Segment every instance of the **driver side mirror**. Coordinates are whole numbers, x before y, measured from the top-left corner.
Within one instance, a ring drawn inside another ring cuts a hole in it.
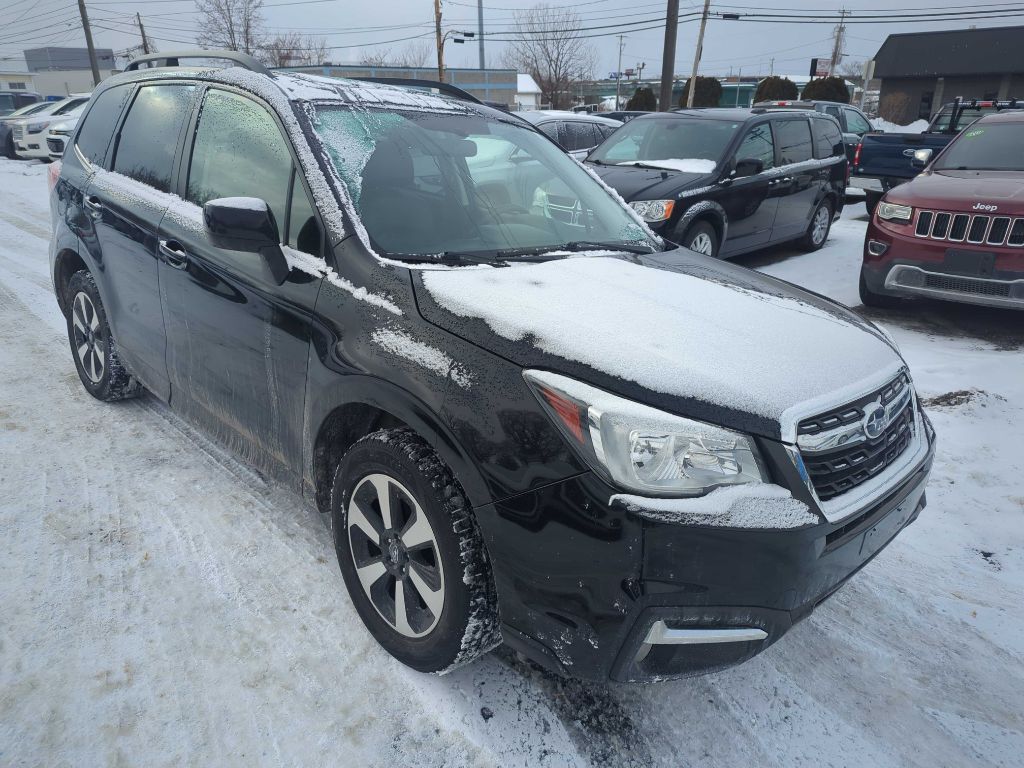
[[[263,257],[275,281],[280,285],[287,278],[289,267],[281,249],[279,230],[272,211],[263,199],[249,197],[230,197],[210,200],[203,207],[204,226],[211,243],[218,248],[258,254]]]
[[[764,169],[764,161],[754,158],[745,158],[737,161],[733,171],[732,176],[737,178],[753,176],[762,173]]]
[[[933,150],[931,149],[919,149],[913,152],[911,163],[912,167],[922,169],[926,167],[932,158]]]

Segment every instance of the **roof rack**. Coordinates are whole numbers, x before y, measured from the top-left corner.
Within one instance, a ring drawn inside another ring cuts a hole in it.
[[[345,79],[423,89],[431,89],[458,99],[478,104],[484,104],[481,100],[464,90],[450,84],[431,80],[408,78],[374,77],[350,77]]]
[[[218,50],[203,50],[176,52],[164,52],[144,55],[136,58],[127,65],[124,71],[133,71],[141,69],[141,65],[145,64],[149,67],[179,67],[181,59],[216,59],[229,61],[238,66],[260,74],[271,75],[270,70],[252,56],[237,51],[216,49]]]
[[[1005,110],[1019,110],[1024,109],[1024,101],[1016,99],[1005,100],[965,99],[958,96],[953,103],[953,108],[949,126],[950,132],[956,132],[964,111],[969,109],[994,108],[997,112]]]

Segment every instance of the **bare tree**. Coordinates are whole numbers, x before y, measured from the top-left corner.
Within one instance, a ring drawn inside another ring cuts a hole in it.
[[[435,49],[432,41],[425,39],[420,41],[406,45],[399,52],[395,53],[390,48],[378,49],[371,53],[364,55],[360,60],[360,64],[364,66],[391,66],[413,68],[424,67],[434,54]]]
[[[197,38],[197,42],[201,47],[229,49],[255,55],[266,47],[263,12],[263,0],[196,0],[196,10],[202,15],[201,30]]]
[[[378,49],[371,53],[363,55],[358,63],[363,66],[374,67],[391,66],[393,59],[390,49]]]
[[[860,61],[847,61],[838,66],[836,71],[837,75],[852,83],[857,87],[863,87],[864,62]]]
[[[262,52],[261,58],[268,64],[275,67],[319,65],[325,62],[328,46],[325,38],[312,36],[305,37],[293,31],[275,37],[266,44]]]
[[[595,51],[582,37],[580,16],[570,9],[541,4],[514,14],[513,32],[514,42],[510,42],[503,56],[505,66],[530,74],[540,87],[543,102],[555,109],[570,107],[573,101],[573,83],[592,76],[595,64]]]

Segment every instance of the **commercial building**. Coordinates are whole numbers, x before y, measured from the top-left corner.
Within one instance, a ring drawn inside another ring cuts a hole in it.
[[[874,76],[880,80],[879,113],[892,122],[906,124],[920,118],[927,119],[945,103],[951,102],[955,97],[990,99],[1024,98],[1024,25],[895,34],[889,36],[876,54]]]

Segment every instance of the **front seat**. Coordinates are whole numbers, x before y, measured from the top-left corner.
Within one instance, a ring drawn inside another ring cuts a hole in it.
[[[409,148],[391,137],[378,142],[363,170],[361,190],[358,207],[361,218],[374,244],[388,252],[405,253],[420,253],[430,249],[431,243],[438,241],[436,230],[438,219],[432,212],[430,202],[416,191],[413,161]]]

